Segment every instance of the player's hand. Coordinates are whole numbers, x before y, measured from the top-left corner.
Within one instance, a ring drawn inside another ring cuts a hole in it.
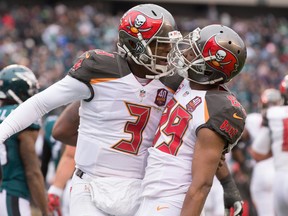
[[[243,202],[239,191],[231,175],[227,176],[229,177],[226,177],[220,181],[222,185],[224,192],[224,200],[225,212],[225,216],[231,216],[229,215],[237,216],[241,216],[243,212]],[[233,214],[229,213],[232,212]]]
[[[55,216],[62,216],[61,207],[61,199],[60,197],[62,196],[63,190],[52,185],[49,189],[48,192],[48,207],[49,213],[51,213]]]
[[[227,209],[225,206],[225,216],[242,216],[243,210],[243,202],[241,201],[236,201],[233,205],[233,207],[231,208],[227,207]]]
[[[60,201],[60,197],[56,195],[52,194],[48,194],[48,206],[49,212],[53,215],[61,216],[62,215]]]

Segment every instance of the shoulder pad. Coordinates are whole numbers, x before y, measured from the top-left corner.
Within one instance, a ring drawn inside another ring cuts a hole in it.
[[[183,80],[184,78],[180,76],[177,74],[176,74],[172,76],[167,76],[160,78],[160,81],[166,86],[171,89],[175,92],[176,92],[176,91]]]
[[[88,83],[92,80],[99,79],[112,79],[119,78],[123,76],[123,71],[125,71],[127,75],[130,71],[130,70],[126,61],[116,53],[112,53],[97,49],[84,52],[79,58],[77,58],[76,62],[73,66],[69,71],[68,74],[73,77],[83,82]],[[125,70],[122,70],[124,66]]]

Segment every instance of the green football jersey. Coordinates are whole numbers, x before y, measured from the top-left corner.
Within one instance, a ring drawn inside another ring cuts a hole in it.
[[[24,166],[20,157],[19,138],[18,140],[19,133],[16,133],[6,140],[4,143],[7,153],[7,164],[2,165],[3,173],[3,182],[0,188],[1,192],[4,188],[9,195],[20,197],[27,199],[29,199],[30,195],[25,174]],[[2,122],[18,105],[10,105],[6,106],[0,107],[0,122]],[[35,131],[40,129],[39,123],[34,123],[27,128]]]
[[[43,124],[44,134],[44,141],[49,147],[51,151],[52,157],[53,163],[54,161],[55,169],[56,169],[58,165],[61,156],[61,152],[62,144],[60,141],[54,139],[54,138],[52,135],[52,133],[53,127],[58,117],[57,115],[50,115],[45,119]]]

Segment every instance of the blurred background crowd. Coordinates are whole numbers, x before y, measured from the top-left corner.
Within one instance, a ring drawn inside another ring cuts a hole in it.
[[[41,88],[45,88],[61,78],[73,64],[73,60],[85,50],[97,48],[110,51],[115,49],[119,19],[127,7],[123,6],[118,9],[107,7],[106,3],[96,2],[88,4],[72,6],[63,3],[28,5],[16,5],[12,6],[2,2],[0,6],[0,69],[12,63],[24,64],[32,69],[38,76]],[[245,67],[241,74],[230,83],[231,89],[237,96],[248,112],[257,111],[258,107],[259,96],[263,90],[269,87],[278,87],[281,80],[288,71],[288,18],[275,13],[258,13],[255,7],[255,13],[245,17],[245,8],[238,11],[235,15],[226,11],[218,12],[216,5],[200,6],[190,5],[188,9],[184,6],[186,13],[181,13],[181,7],[172,12],[175,17],[180,30],[184,33],[211,23],[221,23],[233,28],[244,38],[248,48],[248,59]],[[191,8],[191,13],[187,12]]]
[[[91,1],[83,4],[67,1],[59,2],[53,1],[48,4],[40,1],[36,4],[21,4],[17,3],[13,5],[4,1],[0,1],[0,68],[15,63],[25,65],[35,73],[43,90],[63,77],[73,64],[75,58],[88,49],[102,49],[108,51],[116,50],[119,20],[126,9],[140,2]],[[268,88],[278,88],[281,81],[288,72],[288,13],[286,17],[281,9],[265,9],[238,7],[219,7],[215,4],[200,5],[196,4],[175,5],[175,0],[173,5],[165,4],[160,1],[158,4],[168,9],[174,15],[180,31],[184,34],[198,27],[214,23],[220,23],[231,27],[244,38],[248,51],[248,57],[245,66],[240,75],[231,81],[228,85],[246,109],[247,113],[260,112],[259,104],[261,93]],[[242,152],[247,161],[244,173],[235,175],[245,198],[249,200],[249,180],[251,172],[249,168],[249,155],[246,149],[247,145],[243,144]],[[252,208],[250,215],[255,215]]]

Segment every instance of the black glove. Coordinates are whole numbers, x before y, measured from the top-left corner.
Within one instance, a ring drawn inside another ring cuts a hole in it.
[[[243,202],[239,191],[231,175],[228,176],[220,180],[220,182],[222,185],[224,192],[224,198],[225,212],[225,216],[230,216],[230,211],[231,207],[234,211],[233,212],[233,216],[242,216],[243,210]]]

